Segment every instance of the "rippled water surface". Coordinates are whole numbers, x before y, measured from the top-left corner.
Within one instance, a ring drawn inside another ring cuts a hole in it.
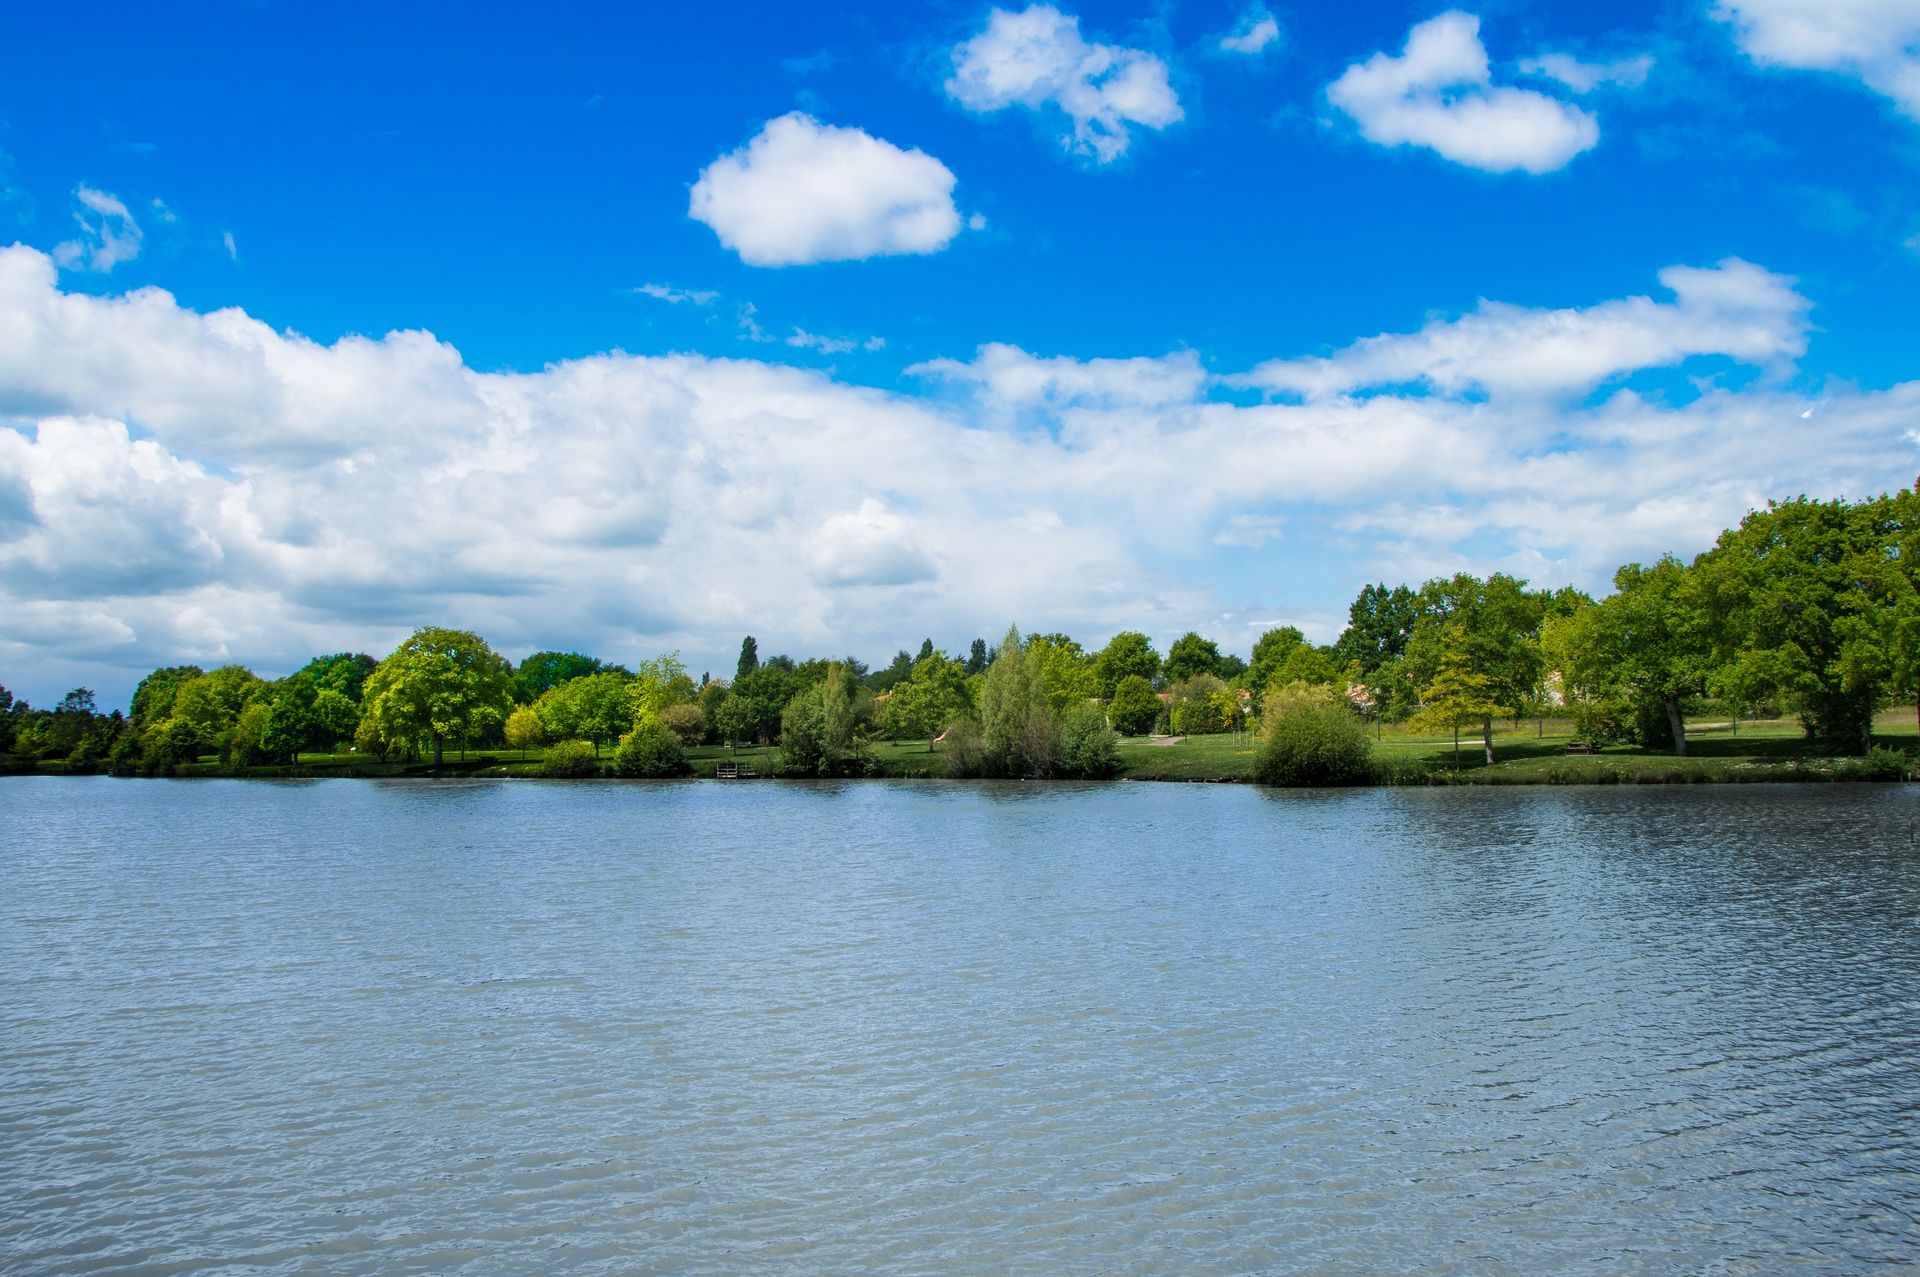
[[[1913,789],[1859,786],[1279,794],[1226,786],[305,784],[0,780],[0,1263],[7,1272],[695,1273],[1808,1272],[1920,1269],[1920,868]]]

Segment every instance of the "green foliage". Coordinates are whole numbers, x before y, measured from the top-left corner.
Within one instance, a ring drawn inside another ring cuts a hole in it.
[[[1087,655],[1077,642],[1062,634],[1034,635],[1026,640],[1024,658],[1037,692],[1056,716],[1097,699],[1099,687],[1095,659]]]
[[[612,769],[615,775],[629,778],[656,779],[685,775],[690,769],[679,737],[656,717],[642,717],[628,734],[622,737],[612,759]]]
[[[1223,732],[1229,729],[1236,709],[1229,709],[1233,694],[1223,680],[1210,673],[1200,673],[1176,683],[1169,690],[1171,695],[1170,720],[1172,731],[1179,735],[1199,735]]]
[[[514,698],[518,703],[529,704],[537,701],[549,691],[571,680],[607,672],[628,673],[623,668],[606,664],[596,658],[575,652],[542,651],[534,653],[521,662],[513,677]]]
[[[532,707],[545,737],[551,740],[578,738],[590,741],[597,750],[602,743],[610,744],[632,725],[635,715],[637,679],[620,672],[602,672],[570,678],[551,688]]]
[[[981,691],[982,775],[994,776],[1052,775],[1057,763],[1058,727],[1042,688],[1037,685],[1018,628],[1010,628],[985,676]]]
[[[662,724],[687,748],[700,744],[706,735],[706,722],[698,704],[684,703],[666,706],[658,715]]]
[[[1104,715],[1095,707],[1082,704],[1066,712],[1061,728],[1060,765],[1064,775],[1090,779],[1108,779],[1119,772],[1118,737],[1106,724]]]
[[[1116,687],[1108,707],[1108,715],[1115,730],[1124,735],[1133,736],[1146,734],[1152,730],[1162,711],[1163,707],[1148,680],[1138,675],[1127,675]]]
[[[1684,702],[1703,693],[1713,666],[1713,633],[1695,575],[1670,555],[1649,567],[1629,563],[1615,574],[1615,593],[1600,603],[1582,606],[1574,599],[1543,624],[1542,651],[1561,668],[1568,693],[1613,703],[1627,712],[1614,714],[1632,724],[1633,736],[1646,745],[1669,746],[1685,754]]]
[[[1137,631],[1123,631],[1116,634],[1094,659],[1094,670],[1097,684],[1095,693],[1102,698],[1111,699],[1120,681],[1129,676],[1138,676],[1152,683],[1160,673],[1160,660],[1147,636]]]
[[[1191,631],[1184,634],[1171,645],[1162,670],[1168,683],[1177,683],[1199,674],[1218,675],[1221,662],[1221,655],[1216,643]]]
[[[962,663],[935,653],[914,665],[909,679],[895,685],[881,711],[880,724],[882,731],[888,739],[932,739],[955,718],[972,712],[971,690]]]
[[[1858,762],[1858,773],[1863,779],[1879,781],[1900,781],[1912,779],[1914,770],[1913,760],[1902,751],[1882,746],[1875,746],[1870,748]]]
[[[1343,695],[1335,689],[1300,683],[1270,690],[1262,716],[1262,737],[1254,768],[1255,778],[1265,784],[1289,787],[1362,785],[1373,779],[1372,746],[1365,725],[1359,721]]]
[[[784,666],[770,661],[734,681],[715,725],[725,739],[737,743],[757,741],[771,742],[777,737],[785,707],[804,685],[788,661]]]
[[[1896,687],[1912,687],[1915,669],[1910,640],[1920,636],[1920,607],[1916,607],[1916,539],[1920,537],[1920,513],[1913,493],[1856,504],[1799,500],[1773,503],[1725,533],[1692,568],[1715,638],[1715,685],[1732,699],[1746,703],[1778,696],[1800,712],[1809,734],[1851,754],[1864,751],[1869,743],[1873,712]]]
[[[759,669],[760,665],[756,639],[750,635],[743,639],[736,667],[735,678],[736,683],[745,679]]]
[[[854,701],[854,682],[837,663],[831,666],[823,681],[797,694],[783,713],[781,739],[781,770],[785,775],[825,777],[864,775],[870,768],[870,755],[864,740],[858,735]]]
[[[444,742],[450,738],[460,741],[481,738],[502,725],[512,705],[512,670],[476,633],[427,626],[417,632],[378,665],[365,687],[362,726],[384,750],[401,743],[416,748],[431,741],[435,765],[442,761]]]
[[[1277,681],[1286,682],[1276,678],[1282,666],[1302,649],[1311,650],[1302,632],[1294,626],[1282,626],[1263,632],[1253,645],[1252,659],[1248,672],[1248,685],[1260,693]]]
[[[586,740],[569,739],[556,742],[547,748],[541,764],[541,775],[553,778],[583,778],[598,775],[600,768],[596,746]]]
[[[536,745],[545,739],[545,727],[535,708],[523,705],[516,708],[509,716],[504,725],[504,738],[509,747],[518,750],[524,750]]]
[[[140,682],[133,695],[128,716],[138,728],[156,727],[172,716],[173,703],[181,687],[202,675],[205,671],[196,664],[156,669]]]
[[[1370,681],[1375,673],[1399,661],[1405,653],[1420,612],[1415,592],[1404,585],[1389,588],[1382,583],[1365,586],[1350,607],[1348,624],[1334,645],[1334,660],[1341,666],[1351,663],[1358,665],[1363,681]]]
[[[363,696],[364,684],[378,664],[372,657],[363,653],[342,652],[315,658],[290,677],[310,682],[318,692],[333,691],[357,706]]]

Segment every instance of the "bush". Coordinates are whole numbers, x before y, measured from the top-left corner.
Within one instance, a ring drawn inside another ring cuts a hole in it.
[[[690,747],[700,744],[706,735],[706,720],[699,706],[692,704],[677,704],[666,707],[660,714],[660,721],[679,739],[683,746]]]
[[[1163,707],[1148,680],[1138,674],[1125,676],[1117,685],[1108,708],[1108,715],[1115,731],[1128,736],[1144,735],[1151,731],[1160,717]]]
[[[1911,777],[1913,770],[1912,760],[1902,751],[1884,746],[1873,746],[1855,765],[1861,779],[1877,781],[1904,781]]]
[[[686,775],[690,770],[680,738],[657,717],[645,717],[632,730],[621,738],[613,756],[612,767],[614,774],[622,777],[654,779]]]
[[[1266,784],[1290,787],[1359,785],[1373,779],[1372,745],[1365,728],[1340,693],[1331,688],[1295,684],[1269,694],[1263,714],[1263,735],[1254,770],[1255,779]]]
[[[541,767],[543,775],[556,778],[578,778],[596,775],[600,769],[594,746],[585,740],[571,739],[558,742],[547,748]]]
[[[943,754],[950,775],[962,778],[980,777],[987,773],[987,756],[983,730],[978,722],[970,718],[960,718],[950,724],[945,735]]]
[[[1064,723],[1061,746],[1061,762],[1066,775],[1095,779],[1110,778],[1118,772],[1120,765],[1117,750],[1117,736],[1107,725],[1101,712],[1090,706],[1081,706],[1069,712]]]

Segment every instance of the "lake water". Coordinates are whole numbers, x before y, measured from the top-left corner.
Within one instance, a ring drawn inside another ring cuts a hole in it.
[[[499,1273],[1768,1273],[1920,1269],[1920,790],[1861,786],[1280,793],[1203,785],[268,783],[11,779],[0,792],[0,1271],[15,1272]]]

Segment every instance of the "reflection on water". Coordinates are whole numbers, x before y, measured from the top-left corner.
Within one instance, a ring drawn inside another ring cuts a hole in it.
[[[1848,1271],[1920,1257],[1920,873],[1910,789],[1850,786],[1286,794],[1217,786],[262,784],[28,779],[0,786],[0,1269],[33,1273],[167,1271],[236,1264],[267,1272],[1293,1272]]]

